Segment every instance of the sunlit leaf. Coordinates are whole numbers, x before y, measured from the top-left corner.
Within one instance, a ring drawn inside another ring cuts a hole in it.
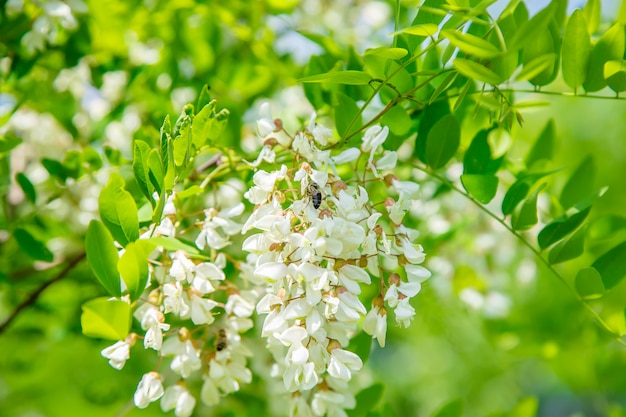
[[[94,299],[87,302],[82,306],[81,324],[83,334],[89,337],[100,338],[111,340],[124,340],[129,333],[131,321],[131,306],[126,302],[120,300],[110,299],[104,297]]]
[[[613,91],[618,92],[626,91],[626,60],[613,60],[607,61],[604,65],[604,76],[608,85]]]
[[[489,203],[493,198],[497,192],[498,180],[497,176],[491,175],[463,174],[461,177],[461,182],[466,191],[483,204]]]
[[[218,140],[225,129],[227,125],[230,113],[227,109],[223,109],[217,112],[217,104],[215,100],[212,100],[197,113],[193,119],[192,124],[192,142],[198,149],[210,144]]]
[[[503,156],[508,150],[512,144],[512,140],[509,131],[504,128],[500,127],[501,128],[496,128],[489,131],[487,138],[492,153],[495,158],[499,158]]]
[[[590,37],[587,28],[587,24],[583,13],[580,9],[576,9],[570,17],[565,30],[562,48],[562,67],[563,77],[565,81],[571,88],[575,90],[582,85],[586,78],[591,48]]]
[[[597,299],[603,296],[606,291],[600,274],[593,266],[579,270],[575,279],[575,287],[577,292],[583,299],[590,300]]]
[[[626,274],[626,242],[621,243],[601,256],[592,264],[592,267],[596,269],[601,276],[604,287],[608,290],[618,285]]]
[[[199,250],[194,246],[185,243],[175,238],[169,237],[159,236],[150,238],[149,241],[155,246],[160,246],[169,251],[174,252],[180,250],[185,251],[189,255],[196,256],[201,254]]]
[[[526,166],[530,168],[535,163],[542,160],[551,160],[553,156],[553,152],[556,135],[556,131],[554,119],[550,119],[542,130],[528,154],[525,162]]]
[[[139,238],[139,225],[137,213],[137,206],[131,195],[124,189],[125,183],[122,177],[117,172],[110,175],[108,182],[102,190],[99,197],[99,208],[101,219],[113,236],[115,240],[124,246],[129,242],[133,241]]]
[[[460,125],[457,119],[452,115],[447,115],[435,123],[436,124],[429,130],[426,146],[426,155],[425,153],[426,162],[431,168],[436,169],[443,167],[455,154],[460,142]]]
[[[626,40],[624,30],[624,24],[616,23],[604,33],[594,46],[591,52],[589,61],[588,72],[583,87],[588,92],[594,92],[603,88],[607,85],[604,76],[604,64],[609,61],[623,59]]]
[[[508,50],[516,50],[524,47],[528,44],[536,41],[542,29],[545,29],[554,15],[556,6],[555,2],[550,2],[548,6],[543,9],[530,19],[522,24],[521,25],[509,45],[507,45]]]
[[[553,68],[554,63],[557,58],[556,54],[552,53],[547,53],[549,54],[541,55],[531,60],[525,64],[522,69],[515,78],[516,81],[522,81],[532,79],[549,69]]]
[[[105,226],[100,222],[96,220],[92,220],[88,227],[85,239],[85,247],[87,260],[92,270],[100,282],[109,294],[117,297],[121,296],[121,285],[120,276],[117,269],[118,257],[118,252],[114,244],[113,238]]]
[[[593,194],[596,168],[593,159],[591,156],[587,156],[577,168],[564,186],[559,199],[562,206],[565,209],[569,208]]]
[[[378,47],[378,48],[367,49],[363,55],[373,55],[381,57],[387,59],[399,60],[406,56],[409,52],[403,48]]]
[[[448,29],[441,31],[441,35],[450,41],[450,43],[459,48],[463,52],[469,55],[475,56],[479,58],[490,58],[498,56],[502,53],[497,47],[486,40],[468,33],[464,33],[454,30]]]
[[[513,212],[513,211],[522,200],[526,197],[532,186],[540,179],[548,175],[552,174],[557,171],[550,171],[544,172],[530,174],[520,177],[509,189],[505,195],[502,204],[502,211],[505,216]]]
[[[601,0],[587,0],[583,10],[589,33],[591,34],[595,33],[599,26],[601,17]]]
[[[23,228],[16,228],[13,235],[19,245],[20,249],[31,258],[37,260],[48,262],[52,262],[54,258],[54,254],[47,248],[45,244],[32,235],[30,232]]]
[[[453,63],[454,68],[460,73],[465,76],[472,79],[490,84],[497,85],[504,81],[500,76],[490,69],[477,62],[461,58],[456,58]]]
[[[429,99],[429,104],[431,104],[438,99],[441,94],[449,89],[450,85],[457,79],[458,73],[450,72],[437,87],[434,92]]]
[[[372,79],[370,75],[364,71],[350,70],[344,71],[337,71],[305,77],[298,80],[299,82],[306,83],[320,83],[324,82],[329,83],[349,85],[367,85]]]
[[[396,33],[402,33],[415,36],[427,37],[435,35],[439,30],[437,24],[426,23],[425,24],[417,25],[406,28],[401,30]]]
[[[137,240],[139,241],[129,243],[126,247],[124,252],[117,263],[117,268],[128,290],[132,301],[137,300],[141,295],[145,289],[149,274],[147,258],[151,250],[155,248],[152,242],[144,240]]]

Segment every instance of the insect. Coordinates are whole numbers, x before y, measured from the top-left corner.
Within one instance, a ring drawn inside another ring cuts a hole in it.
[[[216,341],[216,350],[219,352],[225,349],[227,345],[227,339],[226,332],[224,329],[220,329],[217,334]]]
[[[311,182],[307,187],[307,191],[306,189],[307,194],[311,199],[314,208],[317,209],[320,207],[322,200],[322,194],[319,187],[315,182]]]

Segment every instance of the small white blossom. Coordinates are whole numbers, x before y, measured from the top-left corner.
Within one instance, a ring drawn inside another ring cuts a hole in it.
[[[374,305],[371,310],[367,314],[364,320],[363,325],[363,330],[377,340],[380,346],[384,347],[385,345],[387,329],[387,319],[386,312],[382,311],[380,307]]]
[[[190,394],[188,390],[180,385],[175,385],[167,388],[161,400],[161,407],[164,412],[174,409],[176,417],[188,417],[192,414],[196,401],[194,397]]]
[[[101,355],[109,360],[109,364],[114,368],[120,370],[124,367],[125,363],[130,357],[130,339],[128,338],[124,340],[116,342],[115,344],[108,347],[102,350]]]
[[[155,401],[162,397],[164,393],[164,391],[160,375],[155,372],[151,372],[144,374],[140,382],[134,395],[134,403],[139,408],[146,408],[150,403]]]

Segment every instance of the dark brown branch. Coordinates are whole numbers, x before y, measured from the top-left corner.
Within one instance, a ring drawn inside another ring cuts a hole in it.
[[[73,259],[60,271],[52,278],[42,284],[23,301],[22,301],[0,326],[0,333],[2,333],[21,312],[23,310],[36,301],[43,291],[49,287],[49,286],[65,277],[73,268],[85,258],[86,254],[82,253]]]

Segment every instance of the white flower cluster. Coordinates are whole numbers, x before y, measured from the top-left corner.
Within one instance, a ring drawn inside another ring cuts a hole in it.
[[[364,365],[362,359],[348,348],[351,340],[361,329],[385,346],[389,312],[400,326],[408,326],[416,313],[410,302],[431,273],[420,265],[426,256],[416,242],[417,232],[402,223],[418,192],[417,184],[400,181],[389,172],[396,167],[397,153],[381,149],[388,135],[387,127],[373,126],[366,130],[361,145],[333,155],[333,132],[315,122],[315,114],[305,129],[291,136],[283,129],[281,121],[266,117],[257,126],[266,143],[256,160],[247,166],[255,170],[250,188],[243,195],[254,208],[247,212],[243,203],[205,210],[195,240],[196,247],[211,256],[197,260],[184,251],[160,251],[160,262],[152,261],[152,282],[148,284],[149,293],[138,301],[134,315],[142,331],[103,350],[102,354],[114,368],[121,369],[130,355],[130,348],[141,338],[145,347],[171,359],[168,364],[177,381],[164,388],[168,374],[157,369],[145,374],[135,392],[135,403],[140,409],[159,399],[163,411],[174,410],[177,417],[188,417],[194,410],[197,395],[207,406],[218,404],[220,397],[238,390],[241,383],[251,382],[252,375],[246,364],[250,352],[241,341],[241,334],[254,326],[251,317],[254,312],[264,316],[261,333],[275,361],[271,371],[291,394],[290,416],[346,416],[346,410],[356,405],[349,383]],[[141,238],[157,235],[172,238],[177,235],[176,208],[170,199],[165,205],[163,222],[150,226]],[[201,377],[202,386],[197,393],[186,384]],[[227,280],[225,270],[236,270],[241,281]],[[246,235],[240,248],[232,244],[240,234]]]
[[[345,349],[361,322],[363,330],[375,338],[384,347],[387,328],[387,310],[392,310],[398,323],[407,327],[416,312],[408,301],[420,291],[422,282],[431,274],[420,265],[424,259],[422,248],[413,243],[417,233],[401,224],[418,186],[382,173],[395,168],[397,153],[380,149],[388,134],[387,127],[374,126],[366,130],[361,148],[351,148],[336,156],[324,148],[332,137],[332,131],[316,124],[314,115],[305,131],[296,133],[286,147],[294,156],[294,167],[269,163],[273,169],[258,169],[253,177],[253,185],[244,196],[256,206],[243,227],[243,232],[256,231],[243,242],[243,249],[251,254],[248,258],[251,280],[266,287],[266,293],[257,304],[257,313],[265,315],[262,332],[276,361],[275,374],[282,377],[285,388],[294,394],[291,410],[293,416],[347,415],[344,409],[354,407],[355,400],[348,388],[348,383],[363,364],[358,355]],[[273,127],[277,132],[282,124],[263,119],[259,123],[259,132],[268,137]],[[387,194],[386,187],[398,195],[397,201],[386,196],[373,203],[367,188],[376,185],[375,195]],[[271,162],[277,160],[266,147],[264,161]],[[363,285],[376,287],[372,300],[372,291],[362,293]],[[372,308],[368,311],[361,299],[371,300]],[[279,142],[266,137],[266,144]]]
[[[130,357],[130,349],[139,338],[143,338],[144,348],[156,350],[161,357],[172,358],[168,365],[177,378],[177,382],[164,388],[164,372],[152,371],[145,374],[138,385],[134,398],[135,406],[145,408],[152,402],[159,400],[163,411],[174,410],[176,417],[187,417],[191,415],[197,400],[187,387],[186,379],[202,377],[200,399],[207,405],[217,405],[221,396],[238,391],[241,383],[250,383],[252,375],[246,364],[251,353],[242,342],[240,334],[254,326],[251,318],[259,295],[253,291],[241,291],[226,279],[224,270],[227,266],[226,257],[221,253],[216,255],[211,262],[194,262],[185,251],[169,252],[169,262],[161,267],[154,267],[151,274],[153,283],[147,286],[151,289],[146,301],[139,300],[134,314],[144,334],[131,333],[126,339],[104,349],[102,354],[114,368],[121,369]],[[241,227],[229,217],[239,215],[243,210],[243,205],[238,205],[230,209],[219,212],[213,209],[206,210],[206,218],[196,243],[201,249],[207,246],[212,250],[222,249],[229,244],[229,236],[240,233]],[[153,230],[156,235],[175,236],[175,226],[170,217],[175,217],[175,206],[169,201],[164,212],[168,215],[157,228],[153,224],[142,238],[148,238]],[[182,323],[188,326],[175,329],[173,323]],[[226,299],[224,304],[217,299]]]

